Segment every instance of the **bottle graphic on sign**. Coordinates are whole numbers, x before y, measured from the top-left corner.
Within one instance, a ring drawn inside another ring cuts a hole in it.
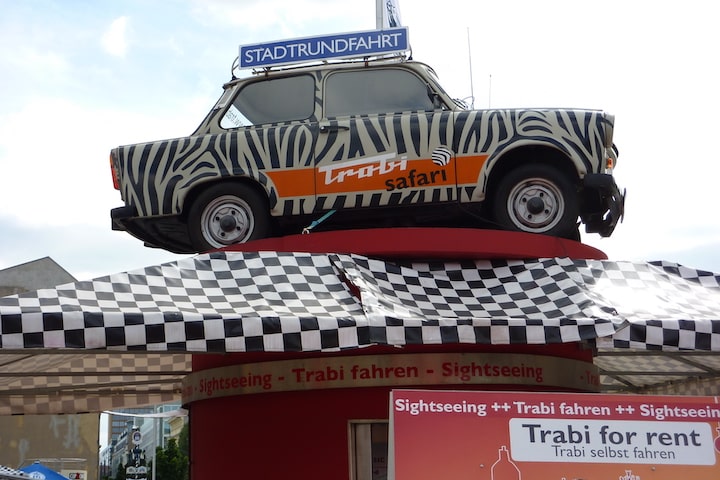
[[[521,473],[516,464],[510,460],[509,453],[506,446],[502,446],[498,451],[498,460],[491,466],[491,480],[521,480]]]

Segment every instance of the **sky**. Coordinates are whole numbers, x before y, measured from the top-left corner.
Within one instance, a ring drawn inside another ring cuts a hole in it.
[[[80,281],[188,257],[148,248],[127,233],[110,230],[110,209],[122,205],[119,192],[113,189],[108,158],[110,149],[119,145],[190,135],[219,97],[240,44],[375,29],[375,0],[106,0],[0,0],[0,261],[0,270],[49,256]],[[601,109],[616,115],[615,141],[621,153],[615,174],[618,184],[628,191],[625,220],[608,239],[583,232],[583,242],[603,250],[611,260],[645,261],[665,260],[720,273],[720,221],[715,213],[720,160],[716,145],[720,74],[716,61],[720,35],[712,0],[634,2],[630,1],[524,0],[399,0],[402,23],[407,26],[414,59],[433,65],[445,89],[457,99],[474,95],[474,107],[572,107]]]

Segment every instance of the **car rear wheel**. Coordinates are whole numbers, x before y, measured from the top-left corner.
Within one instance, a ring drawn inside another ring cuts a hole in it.
[[[492,208],[495,221],[502,227],[507,229],[576,239],[578,235],[577,222],[579,213],[578,202],[575,186],[567,177],[557,169],[542,163],[532,165],[524,165],[513,170],[503,177],[495,191]]]
[[[229,245],[267,237],[270,230],[270,223],[269,212],[266,199],[257,191],[245,185],[240,185],[236,183],[224,183],[211,186],[200,194],[192,204],[188,218],[188,229],[191,242],[196,251],[201,252],[224,247]]]

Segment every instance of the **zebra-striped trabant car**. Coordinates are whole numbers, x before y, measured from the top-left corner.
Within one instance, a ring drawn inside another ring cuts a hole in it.
[[[406,226],[414,221],[471,224],[579,239],[578,222],[584,223],[586,232],[609,236],[623,215],[624,194],[620,192],[612,175],[618,156],[613,141],[614,116],[600,111],[565,109],[501,109],[471,110],[445,94],[430,66],[401,58],[372,61],[347,61],[308,66],[261,70],[248,77],[228,81],[221,97],[192,136],[118,147],[111,151],[112,177],[125,205],[111,211],[113,229],[127,231],[147,244],[180,253],[199,252],[274,235],[291,225],[301,227],[337,211],[322,226],[330,228],[367,223],[386,226],[381,220]]]

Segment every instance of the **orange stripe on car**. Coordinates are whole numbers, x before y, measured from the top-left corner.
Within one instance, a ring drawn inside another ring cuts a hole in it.
[[[315,188],[317,184],[317,194],[337,194],[351,192],[374,191],[390,191],[398,189],[454,185],[456,177],[458,185],[477,184],[482,167],[487,159],[487,155],[461,157],[445,166],[437,165],[430,159],[420,159],[410,160],[382,154],[371,160],[335,162],[315,169],[309,168],[267,171],[267,174],[274,184],[279,197],[283,198],[309,196],[315,195]]]
[[[478,183],[480,172],[486,161],[487,161],[488,155],[477,155],[475,156],[463,156],[456,159],[457,181],[458,185],[465,185],[470,184],[477,185]]]
[[[301,169],[293,169],[266,171],[267,176],[271,179],[275,186],[277,193],[280,198],[311,196],[315,196],[314,173],[314,169],[310,168],[303,168]]]

